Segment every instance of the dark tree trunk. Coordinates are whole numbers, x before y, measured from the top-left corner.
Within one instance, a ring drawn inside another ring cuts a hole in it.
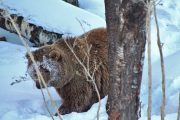
[[[78,0],[64,0],[64,1],[73,5],[79,7],[79,4]]]
[[[110,86],[110,89],[108,97],[107,107],[107,111],[109,115],[109,120],[138,120],[139,114],[140,100],[139,100],[141,80],[142,76],[142,71],[144,59],[145,46],[146,40],[146,28],[145,24],[146,18],[146,13],[145,0],[105,0],[106,19],[109,45],[109,54],[108,52],[109,60]]]
[[[30,23],[26,21],[25,20],[22,16],[19,16],[15,14],[11,14],[11,16],[20,32],[23,37],[27,39],[36,46],[40,46],[44,44],[50,44],[57,40],[61,38],[63,34],[61,34],[45,30],[43,27]],[[10,32],[17,34],[16,30],[14,28],[10,20],[7,16],[7,14],[9,14],[6,10],[0,9],[0,27]]]

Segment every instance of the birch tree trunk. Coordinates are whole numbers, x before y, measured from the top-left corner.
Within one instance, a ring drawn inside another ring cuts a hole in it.
[[[39,26],[28,22],[21,16],[15,14],[11,14],[11,16],[20,32],[23,37],[27,39],[36,46],[40,46],[44,44],[50,44],[57,40],[61,38],[63,34],[61,34],[45,30],[42,26]],[[2,9],[0,9],[0,27],[10,32],[17,34],[16,31],[12,25],[11,21],[10,20],[7,16],[7,14],[9,14],[6,10]]]
[[[145,0],[105,0],[106,19],[107,27],[109,50],[108,56],[109,62],[110,84],[110,88],[108,98],[107,107],[107,111],[109,115],[109,120],[138,120],[139,115],[140,103],[139,97],[140,93],[140,88],[142,75],[142,71],[144,59],[145,46],[146,40],[146,25],[145,27],[146,11]]]

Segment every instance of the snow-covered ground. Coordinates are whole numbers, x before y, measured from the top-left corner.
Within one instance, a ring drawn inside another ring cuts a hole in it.
[[[175,113],[171,114],[167,114],[165,118],[165,120],[177,120],[177,114]],[[158,115],[153,115],[152,117],[151,115],[151,120],[161,120],[161,117]],[[147,117],[142,117],[138,120],[147,120]]]
[[[24,47],[20,45],[20,42],[17,36],[1,29],[0,30],[0,36],[6,36],[9,42],[0,42],[0,78],[1,82],[0,93],[0,120],[51,120],[45,108],[40,90],[37,90],[33,82],[26,73],[26,68],[27,62],[24,56],[25,56],[26,51]],[[77,18],[82,22],[86,31],[93,28],[105,26],[104,13],[104,0],[79,0],[81,8],[77,8],[60,0],[14,0],[3,0],[3,4],[7,7],[10,12],[22,15],[30,22],[41,25],[46,29],[56,32],[74,35],[78,35],[83,33],[82,27],[78,21]],[[158,5],[157,11],[158,15],[161,34],[161,39],[164,44],[163,49],[165,58],[166,78],[166,91],[167,95],[166,106],[166,114],[167,112],[166,120],[176,120],[178,103],[178,95],[180,91],[180,62],[179,64],[180,56],[180,13],[179,15],[180,7],[180,3],[176,0],[163,0],[163,5]],[[158,49],[156,45],[156,32],[154,24],[154,19],[152,19],[152,33],[153,47],[152,51],[153,61],[153,97],[152,120],[160,120],[161,93],[161,77],[159,57]],[[73,113],[62,116],[64,120],[94,120],[95,118],[98,104],[94,104],[89,111],[82,113]],[[142,111],[142,118],[139,120],[146,120],[147,102],[147,61],[145,61],[141,91]],[[105,111],[105,107],[107,98],[103,98],[100,115],[100,120],[107,120],[107,115]],[[49,88],[54,100],[60,105],[61,101],[53,88]],[[46,100],[51,111],[55,114],[55,110],[51,104],[49,98],[45,90]],[[56,116],[55,119],[59,119]]]
[[[79,0],[79,5],[81,8],[86,10],[99,16],[103,18],[105,18],[105,11],[104,0]]]

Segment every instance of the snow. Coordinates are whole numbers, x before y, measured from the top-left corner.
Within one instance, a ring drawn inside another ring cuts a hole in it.
[[[36,89],[35,85],[27,73],[26,69],[27,63],[25,56],[26,51],[24,47],[17,44],[20,44],[19,38],[15,35],[4,30],[0,29],[0,36],[5,36],[9,42],[0,42],[0,75],[1,79],[0,96],[0,120],[51,120],[45,107],[40,90]],[[3,5],[0,5],[0,8],[7,7],[9,12],[16,13],[25,17],[25,19],[32,23],[43,26],[46,29],[55,32],[64,33],[67,35],[79,35],[84,32],[82,26],[84,27],[85,31],[98,27],[105,27],[104,12],[104,0],[79,0],[80,8],[75,7],[66,3],[61,0],[21,0],[3,0]],[[165,57],[166,87],[166,120],[177,120],[178,97],[180,90],[180,66],[179,62],[180,58],[180,41],[179,43],[180,35],[180,3],[176,0],[162,0],[163,5],[157,5],[157,11],[160,28],[161,41],[163,42],[163,52]],[[162,92],[161,91],[161,75],[158,49],[156,43],[156,31],[154,23],[154,18],[152,18],[152,37],[153,81],[152,85],[153,90],[152,92],[153,96],[152,120],[160,120],[160,109]],[[147,110],[147,58],[145,58],[145,62],[143,72],[142,86],[141,88],[142,116],[139,120],[146,120]],[[73,112],[73,113],[62,116],[63,120],[94,120],[96,116],[98,102],[91,107],[89,111],[82,113]],[[107,97],[101,100],[100,120],[107,120],[107,114],[105,109]],[[54,88],[49,88],[54,100],[57,102],[58,106],[62,103]],[[51,104],[50,100],[46,91],[44,90],[47,104],[53,114],[55,112],[55,108]],[[81,20],[80,24],[78,20]],[[59,118],[55,117],[53,118],[57,119]]]
[[[177,112],[178,106],[178,96],[180,89],[180,64],[178,63],[180,59],[180,51],[177,51],[177,52],[164,58],[165,62],[166,81],[166,96],[167,94],[166,103],[166,113],[173,113]],[[160,63],[161,62],[157,61],[152,64],[153,69],[152,78],[152,93],[153,98],[152,103],[153,106],[152,111],[153,114],[160,114],[161,96],[162,98],[161,87],[161,74]],[[142,104],[145,104],[146,108],[145,106],[142,111],[146,111],[147,107],[147,88],[148,80],[147,82],[148,77],[146,73],[147,73],[146,65],[145,65],[143,78],[141,92],[141,96]]]
[[[180,41],[179,43],[180,35],[180,18],[179,13],[176,12],[180,10],[180,5],[177,1],[173,0],[174,1],[168,0],[164,0],[162,1],[163,5],[158,5],[157,8],[157,14],[159,23],[161,40],[163,44],[163,50],[165,66],[166,84],[166,93],[167,97],[166,102],[166,113],[168,114],[177,112],[178,102],[178,95],[180,91],[180,78],[179,80],[180,72],[180,66],[179,62],[180,58]],[[154,19],[153,17],[151,23],[152,49],[152,67],[153,71],[152,76],[152,103],[153,107],[152,110],[152,114],[159,115],[160,113],[160,108],[162,96],[161,83],[161,72],[159,56],[159,51],[157,45],[157,36]],[[146,115],[147,105],[147,101],[148,97],[147,93],[148,79],[147,62],[147,58],[145,58],[145,63],[144,67],[142,83],[141,90],[142,109],[142,115]],[[146,55],[147,57],[147,51],[146,53],[145,57]]]
[[[163,5],[158,5],[157,8],[157,13],[158,21],[160,29],[160,33],[162,44],[163,42],[163,52],[165,57],[171,54],[172,54],[177,51],[180,50],[180,41],[179,43],[180,37],[180,17],[179,13],[180,9],[180,5],[178,1],[174,0],[162,0]],[[156,31],[154,17],[151,22],[152,24],[152,31],[151,29],[152,35],[152,44],[153,48],[152,50],[153,62],[159,59],[159,55],[158,48],[156,44],[157,44],[157,35]]]
[[[101,17],[105,19],[105,13],[104,0],[78,0],[79,2],[79,6],[84,9]]]
[[[171,114],[168,114],[165,118],[165,120],[177,120],[177,114],[175,113]],[[151,118],[151,120],[161,120],[161,117],[156,115],[153,115]],[[143,117],[138,120],[147,120],[147,117]]]
[[[83,10],[74,6],[64,2],[65,1],[57,0],[46,0],[46,2],[43,1],[45,0],[37,0],[39,1],[33,0],[35,1],[29,0],[2,0],[2,5],[1,3],[0,8],[5,8],[11,13],[15,13],[24,17],[25,17],[28,22],[33,23],[39,25],[48,30],[53,32],[62,33],[66,35],[79,35],[83,33],[85,32],[83,31],[88,31],[91,29],[99,27],[105,27],[106,25],[105,20],[98,16],[89,12]],[[36,3],[34,4],[31,3]]]
[[[1,28],[0,29],[0,37],[1,37],[5,36],[8,42],[12,42],[11,43],[23,45],[21,41],[17,35],[13,33],[9,33],[11,32],[5,30]],[[24,39],[26,40],[30,46],[34,45],[29,42],[28,41],[29,40]]]
[[[36,60],[36,64],[38,68],[38,69],[42,69],[39,67],[42,67],[47,70],[48,70],[50,74],[50,78],[49,82],[57,80],[59,80],[61,76],[60,75],[58,71],[56,70],[60,69],[57,67],[59,67],[57,62],[56,61],[52,61],[52,59],[50,59],[45,56],[43,56],[43,60],[41,62],[37,61]],[[28,71],[28,73],[31,77],[31,78],[36,80],[37,78],[37,76],[33,75],[36,73],[34,67],[36,65],[32,64],[28,67],[27,73]]]

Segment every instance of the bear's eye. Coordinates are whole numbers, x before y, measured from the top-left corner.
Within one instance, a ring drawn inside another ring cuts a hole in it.
[[[46,73],[48,73],[50,72],[46,69],[44,69],[45,74]]]
[[[34,74],[35,79],[36,78],[38,77],[38,76],[36,72]]]
[[[41,64],[40,67],[40,68],[43,72],[48,73],[49,73],[48,69],[44,68]]]

